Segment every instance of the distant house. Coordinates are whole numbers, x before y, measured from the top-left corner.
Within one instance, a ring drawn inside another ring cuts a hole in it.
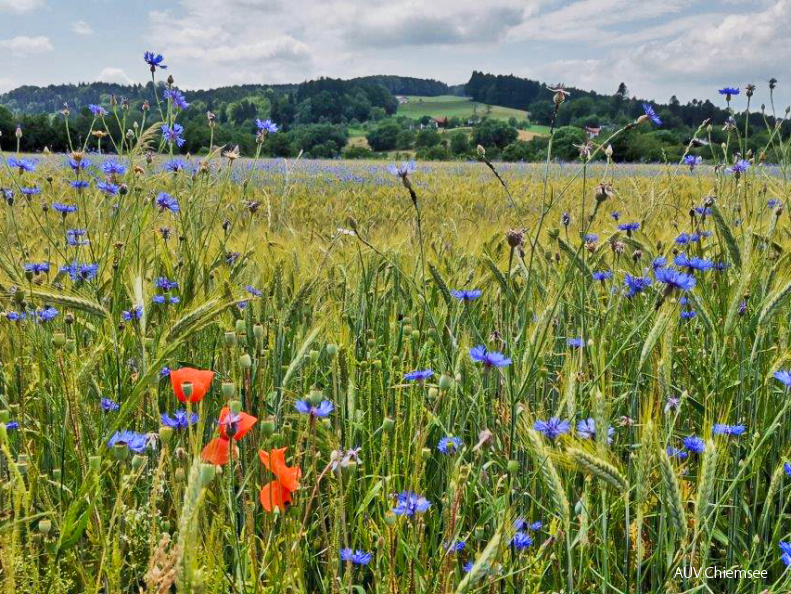
[[[444,128],[448,127],[449,119],[446,115],[446,117],[440,118],[434,118],[434,122],[435,122],[437,127],[440,128]]]
[[[399,104],[400,106],[409,102],[409,99],[405,96],[401,95],[397,95],[395,96]]]

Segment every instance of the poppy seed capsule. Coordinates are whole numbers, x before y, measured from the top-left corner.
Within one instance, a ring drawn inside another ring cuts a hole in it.
[[[393,526],[396,524],[397,520],[397,516],[391,511],[387,511],[384,518],[385,522],[388,526]]]
[[[241,319],[240,319],[236,321],[235,326],[235,330],[237,334],[246,334],[246,329],[247,331],[245,320]]]
[[[252,364],[252,360],[250,355],[246,353],[239,357],[239,363],[242,368],[247,369],[251,368]]]
[[[173,427],[163,426],[159,429],[158,433],[160,441],[165,445],[167,445],[171,442],[173,435],[174,431]]]
[[[241,401],[237,400],[230,400],[228,404],[230,410],[232,414],[237,415],[241,412],[242,409],[242,405]]]
[[[76,350],[76,343],[74,339],[70,338],[66,340],[65,346],[65,350],[70,353],[74,353]]]
[[[52,528],[52,524],[50,520],[46,519],[39,520],[38,527],[39,531],[46,536],[49,534]]]
[[[116,460],[126,460],[128,456],[129,452],[128,448],[127,448],[126,444],[121,443],[117,443],[113,448],[113,454]]]
[[[326,347],[326,351],[329,357],[334,358],[337,356],[338,352],[338,348],[336,345],[332,344],[328,344]]]
[[[214,466],[209,464],[201,464],[200,471],[200,482],[201,486],[205,486],[209,484],[214,478],[216,473]]]
[[[319,389],[313,388],[309,394],[307,399],[312,406],[318,406],[323,399],[323,393]]]
[[[224,398],[229,399],[233,397],[236,393],[236,388],[234,382],[223,382],[221,388],[222,394]]]
[[[132,459],[131,464],[132,470],[139,470],[145,465],[146,461],[146,457],[142,455],[135,455]]]
[[[52,343],[56,348],[60,348],[64,346],[66,341],[66,338],[64,334],[60,332],[55,332],[52,337]]]
[[[274,417],[270,416],[263,420],[261,424],[262,431],[264,435],[268,437],[273,435],[276,427],[276,422]]]
[[[514,475],[518,472],[520,468],[520,463],[516,460],[509,460],[507,465],[507,469],[509,474]]]
[[[451,388],[453,384],[453,379],[445,373],[440,376],[438,384],[441,390],[447,390]]]
[[[319,351],[314,349],[309,350],[309,356],[310,360],[314,363],[318,361],[319,357]]]
[[[253,332],[255,339],[259,342],[263,340],[264,334],[264,329],[262,325],[263,324],[257,323],[253,326]]]
[[[189,400],[192,395],[193,391],[193,384],[190,382],[182,382],[181,387],[182,391],[186,400]]]
[[[224,332],[224,341],[226,346],[230,348],[235,347],[237,343],[237,339],[235,333],[231,331]]]

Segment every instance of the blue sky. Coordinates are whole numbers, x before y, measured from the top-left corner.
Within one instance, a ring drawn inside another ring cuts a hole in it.
[[[696,97],[720,101],[716,88],[757,83],[755,106],[768,101],[767,80],[773,76],[779,79],[775,105],[781,110],[791,101],[791,0],[305,0],[83,0],[78,3],[61,0],[0,0],[0,55],[5,54],[0,74],[0,92],[20,85],[94,81],[145,82],[149,74],[141,55],[148,49],[164,54],[178,85],[186,89],[214,87],[231,84],[296,82],[320,76],[347,77],[384,73],[436,78],[453,84],[467,81],[472,69],[527,77],[612,93],[623,80],[636,96],[666,102],[673,93],[683,101]]]

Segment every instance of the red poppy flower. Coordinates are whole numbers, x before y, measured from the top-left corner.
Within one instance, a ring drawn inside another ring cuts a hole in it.
[[[223,407],[221,410],[219,420],[220,435],[224,438],[228,438],[228,428],[233,423],[235,430],[233,433],[233,438],[238,441],[248,432],[249,432],[257,421],[257,417],[241,412],[231,415],[230,411],[228,407]]]
[[[301,469],[297,467],[287,467],[285,460],[285,453],[287,447],[267,451],[259,450],[259,457],[264,465],[276,476],[276,480],[270,482],[262,488],[259,497],[262,505],[267,512],[272,512],[275,507],[284,510],[286,504],[291,502],[291,493],[299,488],[299,480],[301,476]]]
[[[200,402],[205,396],[209,390],[214,377],[214,372],[209,370],[202,370],[187,367],[176,370],[172,370],[169,375],[174,392],[179,401],[183,402],[187,402],[187,398],[182,388],[182,384],[189,383],[193,386],[189,401],[193,403]]]
[[[224,437],[220,437],[211,440],[203,449],[201,455],[201,459],[205,462],[215,465],[223,466],[228,463],[230,456],[231,440]],[[238,449],[234,444],[234,457],[238,457]]]

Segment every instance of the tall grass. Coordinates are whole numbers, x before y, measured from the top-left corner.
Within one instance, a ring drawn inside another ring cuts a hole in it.
[[[172,102],[153,102],[160,122],[112,142],[119,156],[95,154],[96,136],[74,151],[93,165],[73,171],[64,155],[39,158],[33,172],[14,165],[22,155],[2,154],[3,222],[0,256],[0,481],[0,573],[5,592],[604,592],[785,592],[789,587],[778,543],[788,540],[788,389],[773,373],[790,367],[788,162],[770,167],[751,154],[747,170],[729,174],[733,159],[714,146],[711,162],[692,171],[682,163],[629,168],[609,161],[608,141],[591,138],[578,166],[513,166],[494,164],[433,165],[391,176],[385,165],[241,160],[219,149],[164,170],[177,147],[160,139],[159,125],[178,121]],[[163,426],[161,414],[183,410],[164,371],[189,366],[216,372],[207,397],[185,407],[200,420],[183,430]],[[257,453],[283,447],[287,464],[302,471],[290,505],[266,512],[258,491],[275,478]],[[222,467],[210,464],[200,453],[221,432],[217,422],[225,406],[258,418]],[[686,292],[660,283],[652,262],[682,254],[719,265],[694,274],[695,287]],[[734,580],[679,572],[688,566],[766,570],[766,578]],[[426,498],[431,506],[410,516],[400,515],[396,495],[404,490]],[[478,344],[512,359],[503,367],[481,365],[468,352]],[[73,262],[97,265],[95,277],[80,281],[59,269]],[[107,444],[117,431],[143,433],[141,448]],[[568,420],[571,429],[552,440],[535,421]],[[300,414],[296,401],[315,407],[322,399],[334,404],[330,415]],[[791,140],[776,132],[768,149],[786,155]],[[624,284],[625,274],[652,279],[639,293]],[[713,424],[746,425],[742,435],[718,435]],[[179,201],[176,213],[157,206],[160,191]],[[124,165],[124,173],[107,173],[100,166],[111,159]],[[437,448],[444,437],[461,438],[459,450]],[[124,116],[116,104],[93,127],[102,131],[105,118]],[[692,435],[702,438],[702,454],[681,442]],[[430,368],[434,375],[412,382],[404,374]],[[53,203],[74,204],[76,211],[60,215]],[[25,271],[34,262],[51,264],[49,272]],[[457,291],[476,289],[482,296],[459,299]],[[161,276],[179,284],[162,290]],[[346,549],[371,555],[353,560]]]

